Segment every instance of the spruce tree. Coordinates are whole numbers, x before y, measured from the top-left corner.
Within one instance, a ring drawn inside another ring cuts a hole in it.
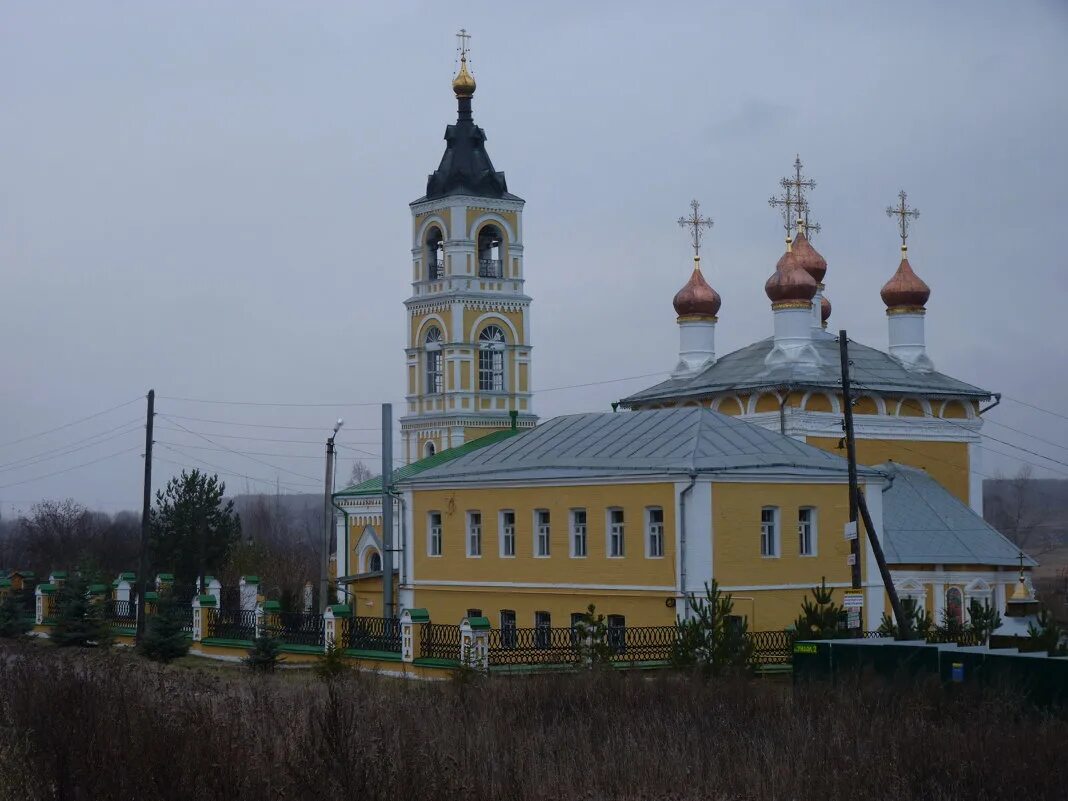
[[[812,601],[807,597],[802,600],[802,612],[794,623],[798,639],[832,639],[848,635],[845,610],[833,602],[833,590],[826,587],[825,577],[821,577],[821,585],[811,588]]]
[[[166,663],[185,655],[190,647],[190,641],[184,630],[184,620],[180,606],[176,603],[169,593],[165,593],[158,601],[155,614],[146,617],[144,634],[138,646],[139,652],[146,657],[155,661]]]
[[[50,638],[58,645],[64,647],[93,647],[110,645],[111,639],[110,626],[105,616],[103,600],[95,601],[89,598],[89,589],[90,583],[83,574],[75,574],[69,578],[55,594],[55,602],[57,606],[56,623]]]
[[[8,593],[0,602],[0,638],[12,639],[24,636],[32,629],[34,624],[33,619],[12,595]]]
[[[284,660],[280,655],[281,644],[276,638],[265,633],[254,640],[252,648],[247,651],[248,655],[241,661],[251,670],[258,673],[271,673]]]
[[[678,623],[678,635],[671,654],[671,663],[678,667],[696,667],[708,674],[717,675],[727,670],[745,668],[752,652],[752,646],[747,636],[747,625],[742,618],[733,616],[733,600],[731,595],[720,591],[714,578],[710,583],[705,583],[705,595],[703,599],[691,594],[688,600],[693,616]]]
[[[1040,651],[1045,651],[1051,656],[1068,656],[1068,645],[1061,644],[1064,633],[1057,623],[1052,612],[1048,609],[1043,607],[1037,615],[1037,626],[1033,623],[1028,623],[1028,635],[1035,650]]]

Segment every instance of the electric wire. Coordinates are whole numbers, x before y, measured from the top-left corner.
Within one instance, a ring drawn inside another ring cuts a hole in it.
[[[131,400],[121,403],[99,412],[94,413],[62,425],[2,443],[0,443],[0,447],[6,447],[62,430],[96,418],[125,407],[137,402],[144,400],[144,396],[139,396]]]
[[[91,461],[59,470],[46,474],[23,480],[2,485],[0,485],[0,490],[29,483],[59,475],[88,466],[93,465],[118,456],[138,450],[142,446],[133,446],[133,447],[107,455]]]
[[[166,444],[160,443],[162,447],[171,452],[176,453],[194,463],[199,463],[217,472],[222,475],[245,479],[251,481],[264,484],[270,487],[282,487],[296,494],[308,494],[303,485],[299,485],[286,481],[265,479],[247,475],[236,471],[219,466]],[[174,462],[154,455],[153,460],[163,462],[184,469],[196,466],[188,463],[183,464]]]
[[[1047,414],[1063,419],[1068,420],[1068,415],[1043,408],[1029,402],[1008,395],[1002,394],[1002,398]]]
[[[31,466],[38,463],[60,457],[110,440],[122,435],[138,430],[143,430],[143,424],[138,418],[115,427],[79,440],[4,464],[0,465],[0,472],[4,472],[21,467]],[[104,436],[128,427],[129,431],[123,431],[110,437]],[[89,443],[80,447],[72,447],[81,445],[83,443]]]

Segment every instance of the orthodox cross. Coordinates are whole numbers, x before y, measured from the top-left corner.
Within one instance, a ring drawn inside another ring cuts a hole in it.
[[[461,28],[456,35],[461,58],[465,58],[467,51],[467,43],[471,37],[466,31],[466,29]]]
[[[887,216],[891,217],[896,216],[899,218],[898,222],[899,232],[902,242],[902,248],[906,247],[910,221],[918,218],[921,215],[917,209],[911,209],[907,207],[907,195],[905,191],[901,190],[898,195],[899,199],[899,203],[897,207],[888,206],[886,209]]]
[[[714,223],[712,219],[700,216],[699,209],[700,203],[695,199],[690,202],[691,212],[690,217],[679,217],[678,224],[682,227],[687,227],[691,229],[690,233],[693,247],[695,261],[700,259],[700,247],[703,234],[703,228],[711,228]]]
[[[794,179],[786,178],[781,179],[780,183],[784,188],[793,187],[793,193],[800,207],[804,208],[806,205],[804,194],[806,190],[810,190],[816,188],[816,182],[811,179],[806,179],[802,178],[802,174],[803,166],[799,159],[799,155],[795,155],[794,170],[795,175]]]
[[[809,205],[806,201],[803,208],[804,226],[804,230],[808,239],[811,240],[814,234],[821,232],[821,224],[818,222],[811,222],[809,218]]]
[[[798,204],[792,193],[792,185],[787,183],[783,183],[784,192],[782,197],[771,197],[768,202],[770,207],[782,207],[782,214],[784,222],[784,226],[788,238],[792,237],[793,228],[798,216],[792,211]]]

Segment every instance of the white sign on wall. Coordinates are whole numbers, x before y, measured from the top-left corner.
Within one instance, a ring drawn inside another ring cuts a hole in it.
[[[844,527],[844,536],[845,540],[852,540],[857,539],[858,535],[857,530],[857,521],[848,521]]]
[[[843,604],[843,608],[850,610],[858,610],[862,608],[864,597],[862,591],[848,591],[844,593]]]

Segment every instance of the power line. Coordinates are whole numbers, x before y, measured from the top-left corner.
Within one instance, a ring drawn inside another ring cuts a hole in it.
[[[261,407],[285,407],[340,408],[381,406],[381,402],[332,403],[320,402],[307,403],[285,402],[243,401],[231,401],[210,399],[166,396],[160,395],[160,399],[182,402],[222,405]]]
[[[215,424],[259,428],[311,431],[325,431],[329,428],[325,426],[300,426],[269,424],[248,423],[233,421],[208,419],[174,414],[161,415],[173,422],[178,419],[183,420]],[[368,427],[366,428],[347,428],[351,431],[379,431],[381,427]]]
[[[262,460],[237,450],[229,448],[212,440],[206,436],[195,431],[189,429],[177,422],[167,415],[161,415],[161,417],[172,422],[187,433],[198,437],[215,446],[221,447],[225,450],[276,470],[280,470],[310,481],[315,485],[318,481],[314,478],[306,475]]]
[[[119,451],[97,459],[67,468],[43,475],[4,485],[0,485],[0,489],[6,489],[11,487],[29,483],[62,474],[85,467],[128,453],[138,450],[141,446],[134,446],[134,447]]]
[[[84,448],[72,447],[85,443],[89,443],[85,448],[116,438],[104,436],[136,424],[136,427],[115,435],[116,437],[136,430],[142,426],[139,419],[134,419],[108,430],[36,454],[18,459],[0,466],[0,472],[45,461],[74,452]],[[89,440],[96,440],[94,443]]]
[[[198,462],[203,465],[222,474],[264,484],[270,487],[278,486],[299,494],[308,494],[301,488],[304,486],[278,480],[264,479],[248,475],[215,465],[200,458],[186,453],[179,449],[163,443],[158,443],[169,451],[179,454],[192,462]],[[182,464],[167,460],[160,457],[155,457],[156,461],[160,461],[184,469],[189,468],[191,464]]]
[[[53,428],[25,436],[8,442],[0,443],[0,447],[6,447],[62,430],[98,417],[143,400],[143,396],[139,396],[131,400],[116,405],[104,410]]]
[[[1026,401],[1010,396],[1002,394],[1002,398],[1050,415],[1063,419],[1068,420],[1068,415],[1043,408]]]

